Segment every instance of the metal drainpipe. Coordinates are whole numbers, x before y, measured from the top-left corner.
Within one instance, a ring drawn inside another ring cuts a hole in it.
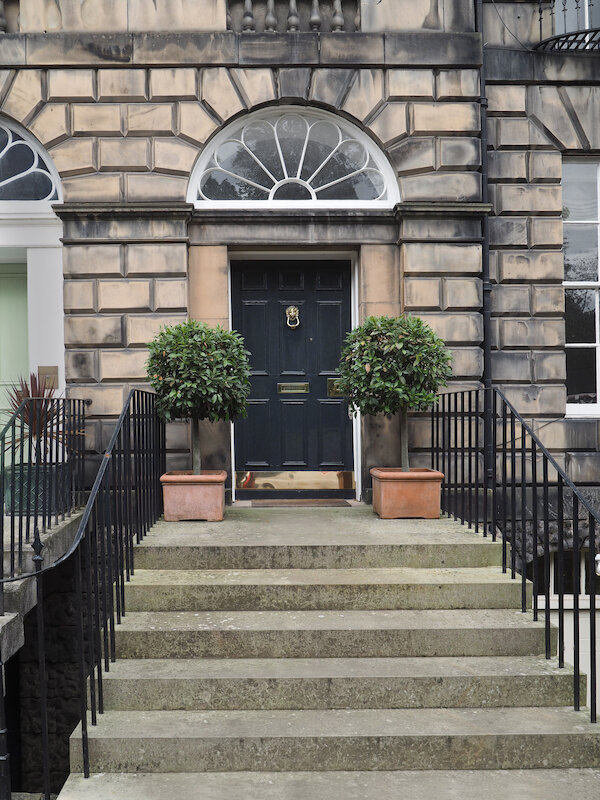
[[[492,383],[491,358],[491,297],[492,285],[490,279],[490,260],[489,215],[485,214],[482,221],[483,242],[482,247],[482,266],[483,302],[481,311],[483,319],[483,381],[485,390],[491,389]],[[483,9],[483,0],[476,0],[476,31],[481,34],[482,48],[482,62],[480,70],[481,153],[482,203],[489,203],[488,178],[488,137],[487,116],[488,102],[486,94],[485,53]],[[488,489],[492,483],[494,470],[492,403],[492,391],[484,391],[484,450],[485,488]]]

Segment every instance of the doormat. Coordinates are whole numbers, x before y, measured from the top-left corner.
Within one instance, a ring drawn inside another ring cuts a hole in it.
[[[333,499],[320,498],[322,499],[260,499],[252,500],[252,507],[263,508],[290,507],[351,507],[350,503],[343,499],[331,498]]]

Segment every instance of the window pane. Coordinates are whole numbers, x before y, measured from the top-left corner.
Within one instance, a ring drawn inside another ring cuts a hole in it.
[[[588,404],[597,402],[596,363],[596,352],[595,348],[582,349],[568,348],[566,352],[567,376],[567,403],[573,403]]]
[[[285,183],[278,187],[274,194],[274,200],[310,200],[312,196],[306,185],[294,182]]]
[[[276,124],[276,130],[287,171],[289,177],[296,177],[298,172],[305,142],[308,134],[308,126],[305,120],[299,116],[293,115],[287,115],[279,119]]]
[[[564,233],[565,281],[598,281],[598,225],[572,225],[564,224]]]
[[[563,218],[569,221],[588,220],[598,220],[598,197],[597,162],[587,163],[564,162],[563,167]]]
[[[274,131],[272,125],[266,121],[257,121],[247,124],[243,130],[242,138],[247,147],[278,181],[284,178],[284,174],[280,156],[275,143]]]
[[[268,199],[268,193],[247,183],[241,179],[231,176],[217,169],[214,169],[204,175],[201,184],[201,191],[204,197],[211,200],[263,200]]]
[[[566,343],[592,343],[596,341],[595,309],[595,291],[586,289],[565,290]]]
[[[216,163],[225,170],[231,172],[239,177],[260,185],[266,188],[271,188],[274,182],[241,143],[236,141],[228,141],[221,146],[215,156]]]
[[[365,171],[344,180],[326,189],[317,192],[318,198],[322,200],[336,199],[353,200],[375,200],[380,197],[384,189],[384,184],[382,176],[378,173],[369,171]]]

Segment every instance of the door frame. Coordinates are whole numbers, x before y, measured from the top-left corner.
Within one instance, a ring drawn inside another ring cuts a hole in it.
[[[245,260],[250,261],[254,260],[271,261],[281,260],[298,261],[315,261],[322,259],[346,261],[350,262],[351,274],[351,296],[350,301],[351,327],[355,328],[359,323],[359,294],[358,271],[359,253],[355,250],[290,249],[240,250],[228,248],[228,300],[229,326],[231,330],[233,317],[232,276],[232,261]],[[360,411],[352,419],[353,466],[355,479],[355,499],[359,500],[362,495],[362,455],[361,424]],[[235,429],[232,421],[231,428],[232,499],[233,503],[236,499],[235,476],[236,472],[235,455]]]

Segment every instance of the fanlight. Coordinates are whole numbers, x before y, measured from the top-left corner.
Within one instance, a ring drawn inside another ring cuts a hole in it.
[[[200,175],[197,197],[201,201],[262,201],[327,202],[344,201],[363,205],[372,201],[389,201],[387,182],[381,165],[374,156],[374,147],[362,133],[323,115],[302,114],[288,111],[250,119],[232,128],[215,146]]]
[[[18,133],[4,125],[0,125],[0,201],[49,201],[58,199],[58,194],[56,182],[48,167],[36,149]]]

